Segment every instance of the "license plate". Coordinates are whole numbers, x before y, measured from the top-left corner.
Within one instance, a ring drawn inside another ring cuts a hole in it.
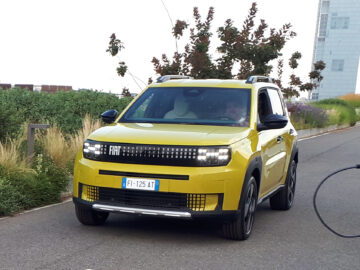
[[[132,178],[123,177],[122,182],[122,188],[127,189],[145,190],[154,191],[158,191],[159,189],[159,180],[148,179]]]

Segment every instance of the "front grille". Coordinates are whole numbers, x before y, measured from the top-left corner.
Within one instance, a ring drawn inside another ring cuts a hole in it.
[[[124,206],[134,207],[157,208],[177,210],[184,210],[201,211],[214,210],[218,204],[218,194],[193,194],[179,193],[159,192],[132,190],[90,186],[82,184],[80,184],[81,199],[89,201],[101,203],[118,204]]]
[[[195,167],[218,166],[224,166],[228,164],[229,160],[219,160],[215,158],[209,159],[209,157],[206,161],[198,159],[198,150],[204,148],[217,150],[219,146],[187,146],[165,145],[130,144],[126,143],[96,142],[87,139],[87,143],[94,144],[97,148],[93,147],[96,149],[97,154],[88,152],[84,153],[84,157],[94,160],[99,161],[122,163],[135,164],[160,165],[179,166]]]
[[[131,206],[146,207],[155,207],[170,208],[183,209],[187,207],[187,198],[186,194],[176,193],[163,193],[157,192],[139,191],[118,189],[106,188],[99,188],[99,201],[106,202],[119,203],[125,205]]]

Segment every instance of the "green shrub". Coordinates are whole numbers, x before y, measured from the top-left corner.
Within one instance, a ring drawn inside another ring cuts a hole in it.
[[[346,100],[347,103],[351,106],[355,108],[360,108],[360,100]]]
[[[360,108],[360,94],[357,94],[353,93],[351,94],[347,94],[339,98],[343,100],[344,100],[351,106],[355,108]]]
[[[326,126],[326,125],[328,121],[328,117],[325,111],[320,108],[316,108],[316,107],[304,104],[299,103],[297,104],[289,103],[287,105],[288,109],[292,112],[291,117],[291,121],[297,130],[298,129],[319,128]]]
[[[84,118],[87,113],[92,119],[98,119],[101,113],[109,109],[115,109],[121,112],[133,98],[126,98],[120,99],[114,95],[91,91],[67,92],[60,92],[53,94],[33,92],[19,89],[13,89],[5,91],[0,91],[0,141],[3,145],[8,145],[15,140],[8,140],[21,136],[23,122],[47,122],[53,125],[57,125],[68,137],[83,141],[82,137],[85,136],[84,129],[79,133]],[[72,164],[67,164],[61,167],[55,164],[43,147],[40,140],[35,140],[35,157],[32,164],[32,169],[27,167],[20,171],[17,165],[24,158],[26,147],[26,141],[22,141],[16,148],[2,147],[4,151],[14,158],[14,166],[0,166],[0,215],[8,215],[19,211],[60,201],[61,192],[66,190],[69,180],[68,171]],[[18,155],[12,154],[11,149],[15,149]],[[73,148],[79,147],[74,142]]]
[[[0,125],[2,124],[0,131],[12,138],[18,134],[17,132],[19,125],[24,122],[47,122],[53,125],[55,124],[66,133],[73,133],[81,128],[83,119],[87,113],[92,119],[98,119],[101,113],[109,109],[115,109],[121,112],[133,98],[124,98],[120,99],[116,96],[111,94],[87,90],[67,92],[58,92],[53,94],[34,92],[18,89],[11,89],[6,91],[0,91],[1,108],[5,108],[0,113]],[[0,139],[2,135],[0,132]]]
[[[340,125],[345,124],[350,124],[351,126],[355,125],[358,119],[358,117],[354,108],[346,101],[338,99],[327,99],[317,102],[313,103],[314,106],[321,108],[328,111],[329,113],[329,124],[336,124]]]
[[[346,101],[338,99],[331,98],[329,99],[325,99],[317,102],[314,104],[325,105],[338,105],[347,107],[348,105]]]
[[[23,208],[22,203],[25,199],[25,196],[13,185],[9,179],[3,176],[0,176],[0,216],[9,215],[22,209]]]
[[[49,158],[45,157],[40,154],[34,159],[33,166],[34,172],[7,171],[0,167],[0,215],[9,215],[22,210],[54,203],[59,202],[61,198],[61,192],[66,190],[69,180],[66,170],[55,166]]]
[[[22,114],[13,107],[11,105],[7,104],[0,97],[0,142],[5,142],[7,138],[15,138],[19,135],[22,130],[21,128],[24,121]]]

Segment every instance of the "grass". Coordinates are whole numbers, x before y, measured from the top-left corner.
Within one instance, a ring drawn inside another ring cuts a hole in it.
[[[74,135],[70,137],[69,143],[71,154],[74,158],[76,154],[82,146],[85,140],[92,132],[101,127],[101,121],[99,120],[92,120],[89,115],[86,115],[83,121],[82,128]]]
[[[68,135],[67,138],[57,126],[53,126],[44,132],[40,132],[36,134],[36,141],[40,141],[41,146],[46,154],[50,156],[54,164],[58,167],[68,169],[71,173],[74,159],[77,153],[90,133],[101,127],[101,120],[92,120],[89,115],[86,115],[82,123],[82,127],[78,132],[73,135]],[[2,166],[3,170],[10,172],[35,172],[26,161],[26,158],[22,150],[26,139],[26,129],[24,129],[24,133],[20,138],[12,140],[8,140],[4,143],[0,143],[0,166]]]
[[[93,120],[87,115],[83,120],[81,129],[75,134],[66,136],[56,125],[46,130],[37,131],[35,142],[35,154],[29,162],[26,161],[25,153],[26,139],[26,129],[23,129],[23,135],[17,139],[5,139],[5,142],[0,142],[0,217],[6,215],[11,215],[22,210],[58,202],[61,200],[61,192],[66,190],[69,180],[69,176],[72,172],[73,165],[76,154],[81,148],[84,141],[91,132],[101,127],[101,122],[98,120]]]
[[[0,143],[0,165],[5,172],[10,173],[19,173],[26,172],[35,173],[35,172],[26,161],[26,158],[22,155],[20,150],[22,146],[23,140],[22,138],[14,140],[9,140],[5,143]]]
[[[66,168],[67,161],[69,156],[69,148],[66,141],[64,136],[60,129],[56,126],[52,126],[51,128],[47,129],[46,134],[41,138],[45,151],[52,157],[54,164],[62,168]]]
[[[52,157],[50,159],[50,154],[43,152],[44,148],[38,141],[35,141],[35,150],[36,154],[27,162],[24,151],[26,144],[26,130],[21,137],[13,140],[9,139],[2,143],[0,141],[0,216],[7,215],[11,215],[19,211],[52,203],[59,202],[61,198],[61,192],[65,190],[69,180],[68,173],[65,169],[54,164],[54,156],[57,161],[63,156],[56,153],[59,149],[59,144],[63,138],[59,134],[55,134],[56,130],[52,129],[47,135],[48,139],[48,145],[51,145],[52,152],[51,153]],[[42,135],[37,135],[38,138]]]
[[[345,95],[341,97],[340,98],[340,99],[345,101],[350,105],[355,108],[360,108],[360,94],[349,94]]]
[[[102,126],[100,120],[92,120],[89,115],[86,115],[82,123],[82,128],[78,132],[73,135],[70,135],[66,137],[58,127],[54,126],[47,130],[46,134],[39,138],[43,144],[45,152],[49,154],[53,161],[56,166],[67,169],[71,173],[76,154],[82,146],[84,141],[88,137],[90,133]]]

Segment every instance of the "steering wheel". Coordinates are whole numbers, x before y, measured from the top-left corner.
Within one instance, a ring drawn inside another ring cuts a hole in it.
[[[221,115],[214,117],[218,120],[231,121],[236,121],[236,120],[226,115]]]

